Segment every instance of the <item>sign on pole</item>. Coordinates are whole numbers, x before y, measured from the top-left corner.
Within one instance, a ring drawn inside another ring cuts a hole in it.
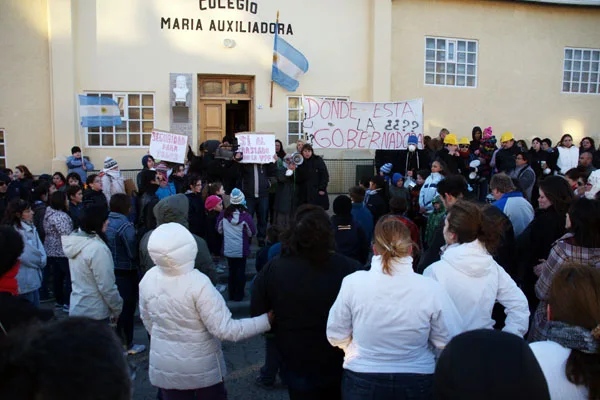
[[[154,158],[163,161],[174,162],[183,164],[185,161],[186,150],[187,150],[188,137],[184,135],[179,135],[164,131],[157,130],[153,130],[151,138],[149,152]]]
[[[312,97],[303,97],[303,107],[305,115],[303,128],[307,138],[314,148],[343,149],[406,149],[409,135],[416,135],[418,139],[418,147],[423,149],[423,99],[386,103],[370,103],[328,100]]]
[[[238,151],[243,153],[243,158],[242,163],[246,163],[265,164],[274,162],[275,148],[275,134],[268,133],[241,132],[243,133],[236,133],[235,135],[238,140],[239,147]]]

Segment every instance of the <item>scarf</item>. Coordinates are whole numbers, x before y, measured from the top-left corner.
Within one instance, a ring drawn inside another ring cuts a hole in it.
[[[598,354],[600,348],[599,344],[600,336],[600,326],[591,331],[582,327],[569,325],[563,322],[555,321],[548,321],[543,328],[543,332],[547,339],[557,343],[564,347],[574,350],[580,351],[587,354]]]
[[[0,292],[6,292],[16,296],[18,293],[18,284],[16,279],[20,266],[20,261],[16,261],[18,262],[7,272],[0,278]]]

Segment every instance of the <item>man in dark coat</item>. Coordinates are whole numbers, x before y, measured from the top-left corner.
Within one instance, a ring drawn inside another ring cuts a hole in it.
[[[326,211],[329,207],[329,201],[327,195],[327,188],[329,181],[329,176],[326,164],[321,157],[314,155],[313,149],[310,144],[305,144],[302,148],[302,154],[304,159],[303,163],[296,168],[296,195],[298,200],[297,204],[312,204],[322,206]]]
[[[516,167],[516,156],[520,151],[519,147],[517,146],[512,133],[510,132],[505,132],[501,137],[501,144],[502,148],[497,152],[495,162],[496,168],[499,173],[505,172],[503,173],[510,174]]]

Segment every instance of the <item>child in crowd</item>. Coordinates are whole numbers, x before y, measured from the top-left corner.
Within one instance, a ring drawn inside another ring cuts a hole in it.
[[[229,299],[233,301],[242,301],[245,294],[246,272],[246,260],[250,253],[250,241],[257,232],[252,216],[247,212],[245,196],[241,190],[234,188],[231,193],[230,199],[231,203],[227,208],[220,213],[217,222],[217,231],[224,236],[223,245],[223,255],[227,258],[229,267],[228,289],[229,295]]]
[[[404,187],[404,178],[402,174],[398,173],[393,173],[391,184],[389,188],[390,190],[390,198],[396,197],[400,197],[406,199],[407,203],[410,204],[410,193],[408,189]]]
[[[392,180],[391,173],[393,166],[391,163],[386,163],[380,168],[379,175],[384,177],[385,181],[389,185]]]
[[[72,156],[67,158],[66,163],[68,169],[68,173],[77,173],[80,177],[80,182],[86,181],[87,177],[87,172],[94,169],[94,165],[86,159],[82,157],[81,148],[77,146],[71,148]]]
[[[225,195],[225,191],[223,186],[221,182],[215,181],[217,182],[214,182],[204,186],[202,193],[204,198],[206,199],[210,196],[211,196],[215,195],[219,197],[223,200],[223,196]]]
[[[384,177],[380,176],[373,176],[369,183],[369,189],[366,193],[364,203],[365,205],[373,215],[374,223],[376,224],[380,217],[388,212],[388,196],[386,192],[386,183]]]
[[[206,229],[205,236],[208,248],[210,252],[218,273],[224,272],[224,267],[220,264],[221,260],[221,251],[223,244],[223,238],[217,230],[217,222],[219,215],[223,209],[223,202],[221,198],[215,195],[212,195],[207,198],[204,204],[204,207],[206,211]]]
[[[352,215],[365,232],[366,238],[369,243],[371,242],[374,227],[373,216],[363,203],[365,195],[365,189],[360,186],[355,186],[349,189],[349,195],[352,202]]]
[[[83,201],[85,207],[92,205],[101,205],[105,207],[108,212],[108,202],[106,197],[103,192],[103,182],[101,177],[97,174],[93,174],[89,176],[88,175],[86,183],[88,187],[84,193]]]
[[[431,174],[425,181],[419,195],[419,202],[421,213],[431,214],[434,210],[432,202],[437,193],[437,185],[445,176],[445,164],[441,160],[437,160],[432,163],[431,170]]]
[[[83,187],[83,183],[79,174],[75,173],[69,173],[66,178],[67,180],[68,186],[78,186]]]
[[[430,243],[433,238],[435,230],[441,223],[444,219],[446,215],[446,211],[444,206],[439,195],[436,195],[432,201],[433,208],[433,212],[428,216],[425,234],[425,248],[429,247]]]
[[[157,197],[161,200],[165,198],[176,194],[176,189],[174,183],[171,181],[169,181],[168,172],[168,167],[166,163],[162,162],[156,166],[157,176],[159,180],[159,187],[156,193]]]

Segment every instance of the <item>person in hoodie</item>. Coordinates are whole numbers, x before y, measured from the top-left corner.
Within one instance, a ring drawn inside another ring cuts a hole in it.
[[[148,170],[154,170],[155,162],[155,160],[153,156],[149,154],[147,154],[143,156],[141,161],[143,169],[137,174],[136,179],[138,190],[141,188],[142,184],[142,177],[143,171]]]
[[[407,149],[398,151],[399,155],[397,162],[397,167],[391,170],[393,172],[397,172],[402,174],[407,177],[415,179],[418,170],[429,167],[430,162],[430,158],[427,150],[418,149],[418,137],[415,135],[409,135],[407,141]],[[397,160],[391,159],[395,161]]]
[[[48,259],[48,267],[53,271],[54,291],[57,309],[62,307],[63,311],[68,312],[69,308],[71,291],[71,279],[69,269],[69,263],[64,253],[62,243],[62,237],[69,235],[73,232],[73,225],[72,220],[68,213],[67,194],[64,192],[57,191],[51,196],[50,203],[45,215],[43,223],[46,234],[44,242],[44,246]]]
[[[480,149],[482,145],[483,133],[482,128],[478,126],[474,126],[472,130],[472,139],[469,144],[470,153],[477,157],[479,157],[480,153]]]
[[[79,230],[74,232],[70,235],[62,237],[63,252],[69,261],[69,268],[72,281],[72,290],[70,300],[69,317],[84,317],[105,322],[116,321],[122,312],[123,302],[118,290],[115,279],[113,258],[110,250],[106,243],[105,231],[108,225],[108,211],[101,206],[90,206],[82,211]]]
[[[439,182],[445,179],[446,171],[446,166],[444,162],[440,160],[437,160],[432,163],[431,169],[431,173],[424,182],[419,194],[419,205],[421,214],[431,214],[434,210],[432,202],[437,194],[437,187]]]
[[[526,297],[513,280],[492,257],[500,240],[500,233],[496,228],[493,220],[489,218],[473,203],[459,200],[452,206],[445,220],[444,235],[446,242],[440,261],[434,263],[424,270],[423,275],[438,281],[446,290],[462,317],[463,322],[462,331],[481,329],[493,329],[495,322],[492,318],[493,307],[497,301],[505,307],[506,319],[503,330],[522,337],[527,333],[530,313]]]
[[[446,210],[442,201],[439,195],[436,195],[432,201],[434,209],[432,213],[428,215],[426,229],[425,228],[424,240],[425,248],[428,248],[431,243],[432,243],[435,231],[439,225],[443,224],[446,214]]]
[[[515,238],[520,235],[534,218],[534,211],[532,205],[524,198],[522,193],[517,191],[510,177],[504,173],[494,174],[490,182],[490,188],[492,194],[496,200],[493,205],[502,211],[510,220],[513,226]]]
[[[66,165],[68,169],[68,174],[73,173],[77,173],[80,177],[81,182],[85,182],[87,178],[87,172],[93,170],[94,166],[91,162],[84,158],[82,156],[81,148],[78,146],[74,146],[71,150],[72,155],[66,159]]]
[[[161,200],[165,198],[176,194],[176,189],[174,184],[172,180],[170,182],[168,175],[168,167],[166,163],[162,162],[156,166],[157,178],[159,183],[159,187],[156,193],[157,197]]]
[[[349,196],[352,202],[352,208],[351,212],[353,217],[362,228],[365,233],[367,242],[371,243],[374,226],[373,219],[373,214],[368,210],[364,204],[365,193],[365,189],[360,186],[354,186],[349,189]]]
[[[373,176],[369,182],[369,188],[366,192],[364,203],[368,210],[372,213],[374,224],[376,224],[379,219],[388,212],[388,201],[387,186],[384,177],[380,176]]]
[[[124,180],[121,174],[117,161],[112,158],[107,156],[104,162],[104,167],[102,177],[102,190],[106,198],[108,204],[111,196],[117,193],[126,193],[125,188]]]
[[[188,224],[189,222],[190,232],[205,239],[207,234],[207,226],[205,204],[205,200],[202,194],[202,181],[199,175],[191,175],[187,178],[189,191],[185,194],[189,202]]]
[[[224,383],[226,365],[221,346],[221,340],[238,341],[263,333],[271,328],[273,313],[264,313],[254,318],[234,320],[223,297],[214,287],[208,277],[193,267],[198,250],[197,242],[189,230],[179,223],[164,223],[152,232],[147,242],[148,252],[155,266],[148,271],[140,283],[140,317],[151,338],[149,376],[151,384],[161,389],[162,399],[227,399]],[[183,195],[176,195],[164,200],[169,200]]]
[[[250,253],[250,243],[251,239],[256,233],[256,228],[251,216],[246,210],[246,202],[244,194],[241,190],[234,188],[231,193],[230,199],[231,205],[221,212],[217,220],[217,228],[219,233],[223,235],[223,254],[227,259],[229,268],[228,287],[229,299],[233,301],[242,301],[245,293],[245,286],[246,278],[245,274],[246,266],[246,260]]]
[[[88,187],[84,193],[83,200],[84,208],[91,206],[103,206],[108,212],[108,202],[106,197],[103,191],[103,180],[101,176],[96,174],[92,174],[88,176],[86,183]]]
[[[47,256],[42,242],[33,223],[34,213],[30,205],[27,201],[20,199],[14,199],[9,203],[3,220],[3,224],[12,225],[15,230],[21,235],[24,243],[24,249],[20,258],[21,263],[17,276],[19,295],[39,307],[40,303],[39,290],[42,285],[43,274],[43,270],[46,266]]]
[[[139,275],[136,233],[134,226],[128,219],[131,203],[127,195],[118,193],[112,196],[110,202],[110,210],[106,232],[107,243],[110,249],[113,261],[116,284],[120,295],[123,300],[123,309],[118,319],[117,326],[117,332],[129,354],[136,354],[145,350],[145,346],[140,344],[134,344],[133,340],[134,326],[134,319],[139,293]]]
[[[370,242],[368,242],[364,231],[360,225],[352,216],[352,203],[350,198],[345,195],[340,195],[333,201],[333,210],[334,214],[331,218],[331,222],[334,230],[335,246],[337,252],[358,261],[362,266],[366,264],[369,251],[369,246]]]
[[[390,198],[397,197],[401,197],[407,200],[407,204],[410,204],[410,194],[409,189],[405,187],[404,182],[404,176],[400,173],[394,173],[391,180],[390,184],[389,189]]]

